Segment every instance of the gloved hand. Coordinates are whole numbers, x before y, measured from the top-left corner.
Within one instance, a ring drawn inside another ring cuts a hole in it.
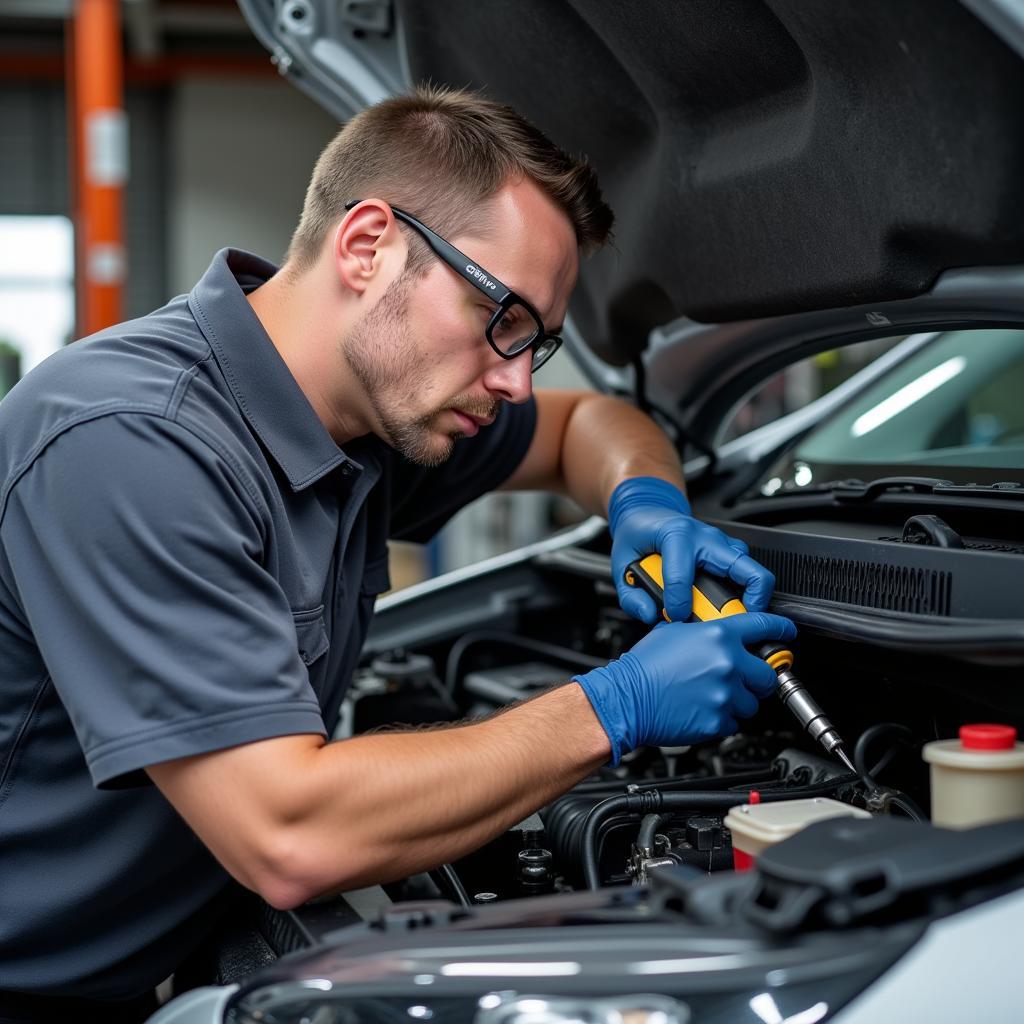
[[[652,477],[634,477],[622,481],[614,490],[609,501],[608,518],[613,543],[611,555],[612,571],[621,607],[631,615],[651,625],[660,615],[651,596],[625,583],[624,572],[631,562],[653,553],[660,553],[663,561],[664,595],[665,610],[672,621],[686,622],[691,615],[693,578],[698,564],[714,575],[729,578],[744,587],[743,602],[749,612],[766,609],[775,583],[774,576],[749,556],[747,544],[691,517],[689,504],[680,490],[666,481]]]
[[[622,754],[640,745],[676,746],[737,732],[737,718],[748,718],[756,712],[759,699],[772,694],[778,685],[777,674],[768,664],[745,648],[769,640],[793,640],[797,629],[788,619],[764,613],[746,613],[707,622],[662,622],[620,658],[574,679],[582,686],[610,740],[612,751],[611,765],[617,765]]]

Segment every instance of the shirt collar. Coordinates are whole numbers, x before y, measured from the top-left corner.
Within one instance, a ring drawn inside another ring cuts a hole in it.
[[[294,490],[302,489],[342,464],[361,469],[335,444],[244,296],[278,272],[273,264],[255,255],[229,247],[219,251],[189,295],[189,307],[208,343],[247,422],[283,471]]]

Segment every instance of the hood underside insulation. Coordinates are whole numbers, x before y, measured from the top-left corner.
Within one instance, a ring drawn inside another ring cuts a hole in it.
[[[482,4],[476,0],[450,0],[443,4],[401,3],[400,12],[413,79],[476,87],[519,108],[562,146],[592,159],[617,218],[615,245],[585,263],[572,312],[592,347],[609,362],[623,364],[644,346],[650,328],[682,315],[705,321],[726,321],[910,297],[928,289],[943,269],[1024,262],[1024,131],[1024,62],[956,0],[850,0],[809,4],[802,0],[648,0],[642,4],[580,0],[520,0]]]

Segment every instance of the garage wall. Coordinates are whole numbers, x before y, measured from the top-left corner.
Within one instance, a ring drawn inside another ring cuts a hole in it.
[[[0,83],[0,214],[48,215],[69,214],[65,100],[63,83],[11,82]]]
[[[0,82],[0,214],[71,216],[65,87],[63,82],[55,81]],[[166,300],[165,235],[166,166],[165,89],[133,86],[125,90],[125,104],[129,121],[129,178],[125,193],[124,218],[128,271],[124,300],[126,317],[137,317],[162,304]]]
[[[273,78],[188,78],[164,88],[128,87],[125,100],[129,117],[130,173],[125,205],[125,224],[129,269],[125,316],[138,316],[164,303],[170,296],[190,289],[216,250],[227,244],[248,248],[277,261],[282,256],[298,215],[313,162],[338,125],[290,83]],[[70,214],[64,83],[31,81],[0,83],[0,214]]]
[[[272,79],[196,78],[181,81],[174,89],[169,120],[171,187],[169,198],[169,295],[189,291],[219,248],[229,245],[251,250],[277,263],[281,260],[300,213],[306,187],[316,157],[337,130],[337,123],[287,81]]]

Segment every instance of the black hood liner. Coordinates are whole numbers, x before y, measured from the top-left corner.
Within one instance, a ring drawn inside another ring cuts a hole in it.
[[[475,87],[518,108],[566,149],[589,156],[617,217],[615,245],[585,262],[572,311],[585,339],[603,359],[622,365],[643,348],[651,328],[679,316],[718,322],[911,297],[927,290],[945,268],[1024,263],[1024,62],[956,0],[492,0],[401,4],[412,80]]]

